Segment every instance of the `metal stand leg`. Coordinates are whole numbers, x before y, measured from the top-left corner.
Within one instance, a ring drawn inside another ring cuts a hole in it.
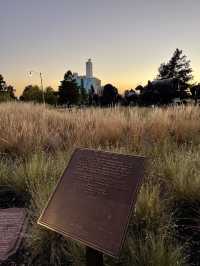
[[[86,265],[89,266],[104,266],[103,261],[103,254],[100,252],[93,249],[89,247],[86,247]]]

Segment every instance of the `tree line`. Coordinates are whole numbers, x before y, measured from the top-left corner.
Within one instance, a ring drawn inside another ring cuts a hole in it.
[[[69,69],[64,75],[64,79],[61,81],[57,91],[50,87],[45,88],[44,91],[37,85],[30,85],[26,86],[19,98],[20,101],[29,102],[39,103],[43,103],[43,100],[46,104],[57,106],[57,105],[64,106],[68,107],[76,105],[97,106],[101,106],[114,105],[119,102],[119,98],[121,97],[118,92],[117,88],[110,84],[106,84],[104,87],[101,95],[98,95],[92,86],[90,90],[88,91],[83,87],[77,85],[77,83],[71,71]],[[14,94],[15,90],[12,86],[7,86],[4,80],[2,74],[0,77],[0,102],[5,101],[17,100]]]
[[[152,105],[165,105],[178,102],[179,103],[186,103],[190,100],[192,100],[197,104],[200,97],[200,84],[193,83],[193,78],[191,64],[190,60],[187,59],[186,55],[184,55],[182,50],[176,49],[173,54],[171,58],[168,62],[161,64],[158,70],[158,73],[156,77],[152,82],[148,80],[148,84],[144,87],[140,85],[135,88],[135,90],[125,91],[126,104],[136,104],[145,106]]]
[[[119,94],[118,89],[111,84],[106,84],[103,88],[100,94],[96,92],[92,85],[89,91],[86,91],[84,87],[78,85],[71,71],[70,70],[65,73],[62,81],[61,81],[57,91],[55,91],[49,86],[43,92],[40,87],[31,85],[26,86],[22,94],[18,99],[22,101],[30,101],[40,103],[44,100],[46,104],[55,105],[70,106],[75,105],[98,106],[109,106],[119,104],[127,106],[128,105],[141,105],[141,106],[170,104],[176,99],[177,99],[187,102],[188,99],[193,99],[197,103],[200,98],[200,84],[191,83],[193,79],[192,72],[191,63],[181,49],[176,49],[169,61],[160,65],[156,78],[152,81],[148,81],[146,86],[139,85],[134,89],[126,90],[123,96]],[[16,100],[14,88],[5,82],[2,75],[0,75],[0,101]]]

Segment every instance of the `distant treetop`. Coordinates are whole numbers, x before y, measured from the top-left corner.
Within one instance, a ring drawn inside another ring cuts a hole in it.
[[[186,55],[183,55],[183,51],[177,48],[174,52],[170,60],[166,63],[162,63],[159,68],[158,73],[157,79],[164,79],[175,78],[182,82],[183,84],[188,85],[189,81],[190,81],[193,79],[192,72],[193,71],[190,65],[190,60],[187,60],[187,59]]]

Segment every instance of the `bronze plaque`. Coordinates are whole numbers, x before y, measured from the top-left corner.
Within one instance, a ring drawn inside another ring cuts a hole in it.
[[[118,256],[124,240],[132,209],[141,183],[144,175],[144,170],[145,158],[137,156],[125,155],[114,153],[85,149],[76,149],[63,175],[60,179],[52,195],[49,200],[47,205],[38,221],[38,223],[65,236],[79,241],[88,246],[112,256],[116,257]]]

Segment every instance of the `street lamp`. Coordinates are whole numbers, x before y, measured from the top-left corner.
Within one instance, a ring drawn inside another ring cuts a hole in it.
[[[39,74],[40,78],[41,88],[42,92],[43,104],[45,105],[44,89],[43,85],[43,81],[42,72],[39,72],[31,70],[31,71],[28,72],[30,77],[31,76],[32,76],[33,73]]]

